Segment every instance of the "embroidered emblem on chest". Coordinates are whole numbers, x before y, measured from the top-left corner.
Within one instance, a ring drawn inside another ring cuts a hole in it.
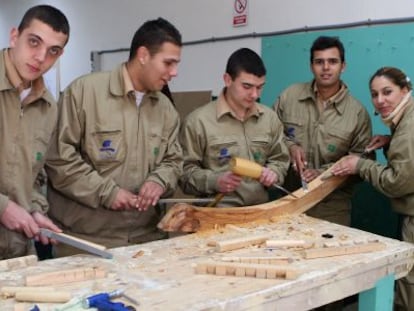
[[[99,158],[100,157],[102,159],[114,159],[116,155],[117,151],[112,145],[112,141],[110,140],[104,140],[100,149],[99,148],[100,154]]]
[[[219,160],[220,165],[224,165],[228,163],[231,158],[231,156],[227,148],[221,148],[219,151],[218,162]]]

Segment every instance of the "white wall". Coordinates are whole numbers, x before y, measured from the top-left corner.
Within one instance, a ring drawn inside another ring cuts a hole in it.
[[[95,50],[103,50],[121,48],[128,48],[134,32],[144,21],[161,16],[169,20],[182,32],[184,42],[215,37],[229,36],[252,33],[262,33],[301,28],[305,26],[318,26],[347,23],[369,20],[386,19],[411,16],[414,8],[413,0],[399,0],[397,4],[388,0],[285,0],[249,0],[249,21],[248,26],[233,28],[232,23],[233,0],[69,0],[47,0],[43,1],[29,0],[0,0],[0,46],[4,47],[8,45],[9,30],[19,22],[24,12],[30,6],[42,3],[54,5],[66,14],[71,24],[71,38],[61,59],[61,86],[65,87],[72,80],[78,76],[90,72],[90,51]],[[211,43],[184,47],[178,77],[170,84],[173,91],[181,91],[213,89],[213,94],[218,94],[222,86],[222,76],[227,58],[238,47],[249,47],[260,53],[260,38]]]

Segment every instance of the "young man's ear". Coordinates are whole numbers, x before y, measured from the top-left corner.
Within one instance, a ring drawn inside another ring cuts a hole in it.
[[[138,61],[141,65],[145,65],[148,61],[150,57],[150,55],[149,51],[146,47],[142,46],[137,49],[137,57]]]
[[[14,48],[16,44],[19,34],[19,32],[17,28],[13,27],[10,32],[10,36],[9,43],[10,47]]]
[[[223,75],[223,79],[226,87],[227,87],[231,84],[232,80],[231,76],[227,73],[226,73]]]

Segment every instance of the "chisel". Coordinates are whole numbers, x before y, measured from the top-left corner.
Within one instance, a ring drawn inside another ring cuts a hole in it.
[[[274,183],[272,186],[280,190],[286,194],[287,194],[295,198],[299,198],[297,196],[283,187]]]

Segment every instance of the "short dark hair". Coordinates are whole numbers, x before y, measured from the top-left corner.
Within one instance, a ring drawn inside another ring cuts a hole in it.
[[[135,33],[132,40],[130,50],[129,60],[131,60],[135,57],[138,48],[142,46],[146,47],[149,51],[151,55],[156,54],[159,50],[162,44],[168,42],[180,47],[182,46],[182,41],[180,32],[169,22],[160,17],[154,20],[150,20],[144,23]]]
[[[63,33],[63,34],[67,35],[67,42],[69,38],[70,30],[69,22],[66,17],[61,11],[54,7],[49,5],[39,5],[33,7],[26,11],[18,27],[19,34],[25,29],[29,27],[31,22],[36,19],[50,26],[54,31]]]
[[[226,67],[226,72],[234,81],[240,73],[244,72],[255,75],[255,76],[260,77],[266,75],[266,69],[262,59],[257,53],[252,50],[248,48],[241,48],[232,53],[228,60]]]
[[[372,76],[369,81],[369,87],[371,87],[372,82],[374,78],[383,76],[394,84],[401,88],[401,89],[405,87],[409,90],[412,90],[412,85],[410,80],[408,76],[401,70],[397,68],[393,67],[383,67],[379,69],[372,75]]]
[[[339,50],[341,61],[343,64],[345,61],[345,51],[344,47],[342,43],[339,39],[338,37],[320,36],[314,41],[310,50],[310,62],[313,63],[314,57],[314,52],[317,51],[325,50],[331,48],[336,48]]]

